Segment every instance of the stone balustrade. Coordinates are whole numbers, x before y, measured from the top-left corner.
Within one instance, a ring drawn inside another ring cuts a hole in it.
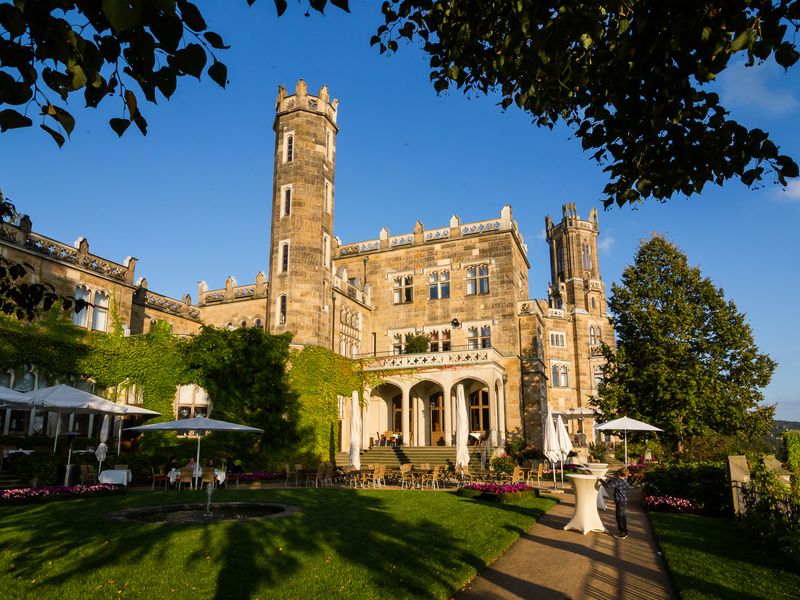
[[[198,321],[200,320],[200,311],[191,305],[157,293],[148,290],[144,290],[144,300],[145,304],[159,310],[179,316],[186,317]]]
[[[433,352],[414,354],[404,354],[365,359],[366,363],[364,368],[369,371],[380,370],[424,368],[434,366],[446,366],[465,365],[498,362],[502,358],[501,354],[492,348],[481,348],[469,350],[457,350],[446,352]]]
[[[563,318],[565,318],[565,313],[563,309],[548,308],[548,317]]]

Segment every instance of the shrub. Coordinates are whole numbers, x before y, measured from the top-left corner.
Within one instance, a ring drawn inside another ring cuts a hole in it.
[[[784,448],[784,452],[788,469],[792,472],[792,489],[795,495],[800,495],[800,431],[787,431],[782,434]]]
[[[517,466],[515,462],[511,457],[504,455],[495,457],[491,461],[491,466],[494,471],[499,474],[509,474],[513,473],[515,467]]]
[[[58,465],[60,464],[62,459],[57,455],[47,452],[39,452],[37,451],[32,454],[14,457],[13,468],[14,472],[18,478],[23,482],[34,486],[43,486],[52,485],[56,483]]]
[[[647,470],[644,479],[644,496],[670,496],[689,500],[701,514],[712,516],[727,516],[732,514],[731,497],[726,468],[722,463],[679,463],[671,465],[659,465]]]

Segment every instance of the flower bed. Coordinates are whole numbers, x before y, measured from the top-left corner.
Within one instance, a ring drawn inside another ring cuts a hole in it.
[[[474,498],[502,503],[512,502],[528,496],[532,496],[536,495],[536,490],[528,485],[518,483],[516,484],[504,484],[476,483],[465,485],[457,491],[457,495],[468,498]]]
[[[285,476],[275,471],[253,471],[239,474],[239,482],[256,481],[268,481],[278,479]]]
[[[665,495],[652,495],[643,497],[643,503],[646,509],[656,511],[664,512],[687,513],[697,513],[698,509],[691,500]]]
[[[23,504],[60,499],[68,499],[76,497],[83,497],[107,495],[121,494],[125,492],[125,487],[109,484],[95,484],[93,485],[59,486],[46,486],[34,488],[20,488],[0,490],[0,504]]]

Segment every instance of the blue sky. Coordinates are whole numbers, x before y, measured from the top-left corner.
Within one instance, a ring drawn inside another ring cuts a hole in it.
[[[184,79],[172,99],[156,106],[139,102],[150,126],[146,138],[132,127],[119,141],[106,122],[122,110],[113,100],[100,110],[84,111],[76,100],[71,107],[79,121],[70,141],[60,150],[42,133],[33,130],[11,131],[1,137],[0,189],[31,217],[36,232],[67,242],[86,236],[94,253],[121,262],[128,254],[138,258],[137,275],[147,277],[151,289],[179,298],[187,291],[196,299],[197,281],[206,280],[211,288],[222,287],[228,274],[245,284],[267,269],[275,94],[280,82],[291,90],[302,76],[313,94],[324,82],[340,101],[337,153],[335,229],[344,243],[375,238],[384,225],[394,234],[410,232],[418,218],[429,228],[445,226],[454,212],[465,222],[495,217],[509,203],[529,246],[531,297],[545,297],[548,282],[547,247],[542,238],[546,213],[558,220],[563,202],[575,202],[583,218],[596,205],[601,211],[601,270],[609,288],[632,258],[639,241],[656,231],[667,236],[746,313],[760,348],[780,363],[771,384],[765,391],[766,401],[778,404],[777,417],[800,421],[800,331],[795,316],[800,288],[799,235],[800,185],[749,190],[739,183],[707,188],[702,196],[602,212],[600,200],[605,177],[566,129],[535,129],[526,115],[516,110],[501,113],[496,98],[466,97],[457,91],[437,97],[429,83],[426,58],[414,47],[402,47],[397,57],[380,56],[367,42],[381,20],[375,2],[351,2],[351,16],[331,8],[326,16],[305,17],[294,3],[279,21],[270,0],[261,0],[249,10],[243,0],[203,6],[208,24],[234,47],[220,55],[229,68],[230,87],[224,91],[209,80]],[[783,150],[800,160],[800,78],[771,64],[755,69],[734,66],[715,86],[726,104],[743,124],[768,130]]]

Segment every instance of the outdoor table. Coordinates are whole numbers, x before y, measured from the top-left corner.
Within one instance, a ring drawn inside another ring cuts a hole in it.
[[[101,472],[98,477],[98,483],[121,485],[127,486],[132,480],[132,473],[130,469],[106,469]]]
[[[19,454],[29,455],[34,453],[34,450],[16,449],[6,449],[2,451],[3,457],[7,457],[12,456]]]
[[[176,481],[180,480],[180,469],[172,469],[168,472],[167,477],[171,485],[174,485]],[[220,469],[215,469],[214,471],[217,482],[221,485],[225,482],[227,475],[225,471]],[[201,477],[202,473],[202,469],[195,468],[194,473],[194,478],[196,479]]]
[[[568,474],[567,476],[571,481],[576,498],[575,510],[571,519],[563,529],[580,531],[584,535],[591,531],[606,532],[597,510],[597,499],[599,480],[595,475]]]

